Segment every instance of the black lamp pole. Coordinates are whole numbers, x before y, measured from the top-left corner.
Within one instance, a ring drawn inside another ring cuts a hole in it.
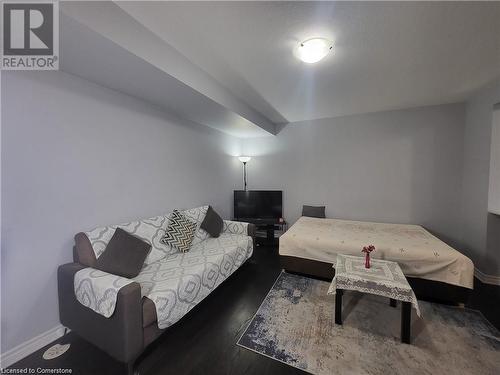
[[[243,162],[244,176],[244,191],[247,191],[247,185],[246,170],[246,163],[248,162]]]

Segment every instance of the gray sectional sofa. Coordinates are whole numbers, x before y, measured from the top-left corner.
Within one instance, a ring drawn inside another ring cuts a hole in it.
[[[128,373],[133,373],[135,361],[142,352],[169,327],[178,321],[207,296],[252,256],[255,225],[225,220],[223,230],[219,238],[212,238],[199,226],[206,212],[207,206],[184,211],[186,215],[198,223],[195,239],[187,253],[181,253],[159,242],[168,223],[168,214],[134,222],[97,228],[92,231],[77,233],[73,253],[74,262],[60,266],[58,270],[59,305],[61,323],[117,360],[127,364]],[[152,248],[138,277],[128,279],[94,269],[98,257],[103,251],[118,226],[151,244]]]

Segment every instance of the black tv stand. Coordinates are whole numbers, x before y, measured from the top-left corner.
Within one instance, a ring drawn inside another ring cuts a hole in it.
[[[237,218],[236,221],[247,222],[256,225],[258,230],[266,230],[266,237],[267,241],[274,241],[275,237],[274,230],[280,230],[283,225],[287,225],[285,221],[277,219],[269,219],[247,218]]]
[[[280,223],[279,220],[280,219],[273,219],[275,218],[270,219],[266,218],[239,218],[234,220],[238,221],[251,223],[257,225],[276,225]]]

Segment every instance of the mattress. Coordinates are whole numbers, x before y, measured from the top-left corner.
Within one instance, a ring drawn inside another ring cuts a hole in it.
[[[434,236],[422,227],[417,225],[394,224],[301,217],[291,228],[280,237],[279,246],[279,255],[288,256],[335,264],[337,253],[364,256],[361,251],[362,247],[372,243],[377,249],[371,254],[372,258],[389,260],[398,262],[403,272],[407,276],[441,282],[472,289],[473,285],[474,266],[470,259]]]

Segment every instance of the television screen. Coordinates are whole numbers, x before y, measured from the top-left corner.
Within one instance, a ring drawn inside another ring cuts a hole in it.
[[[261,190],[245,191],[240,190],[238,191],[234,191],[234,215],[237,220],[252,219],[278,219],[283,216],[282,209],[282,191],[265,191]]]

